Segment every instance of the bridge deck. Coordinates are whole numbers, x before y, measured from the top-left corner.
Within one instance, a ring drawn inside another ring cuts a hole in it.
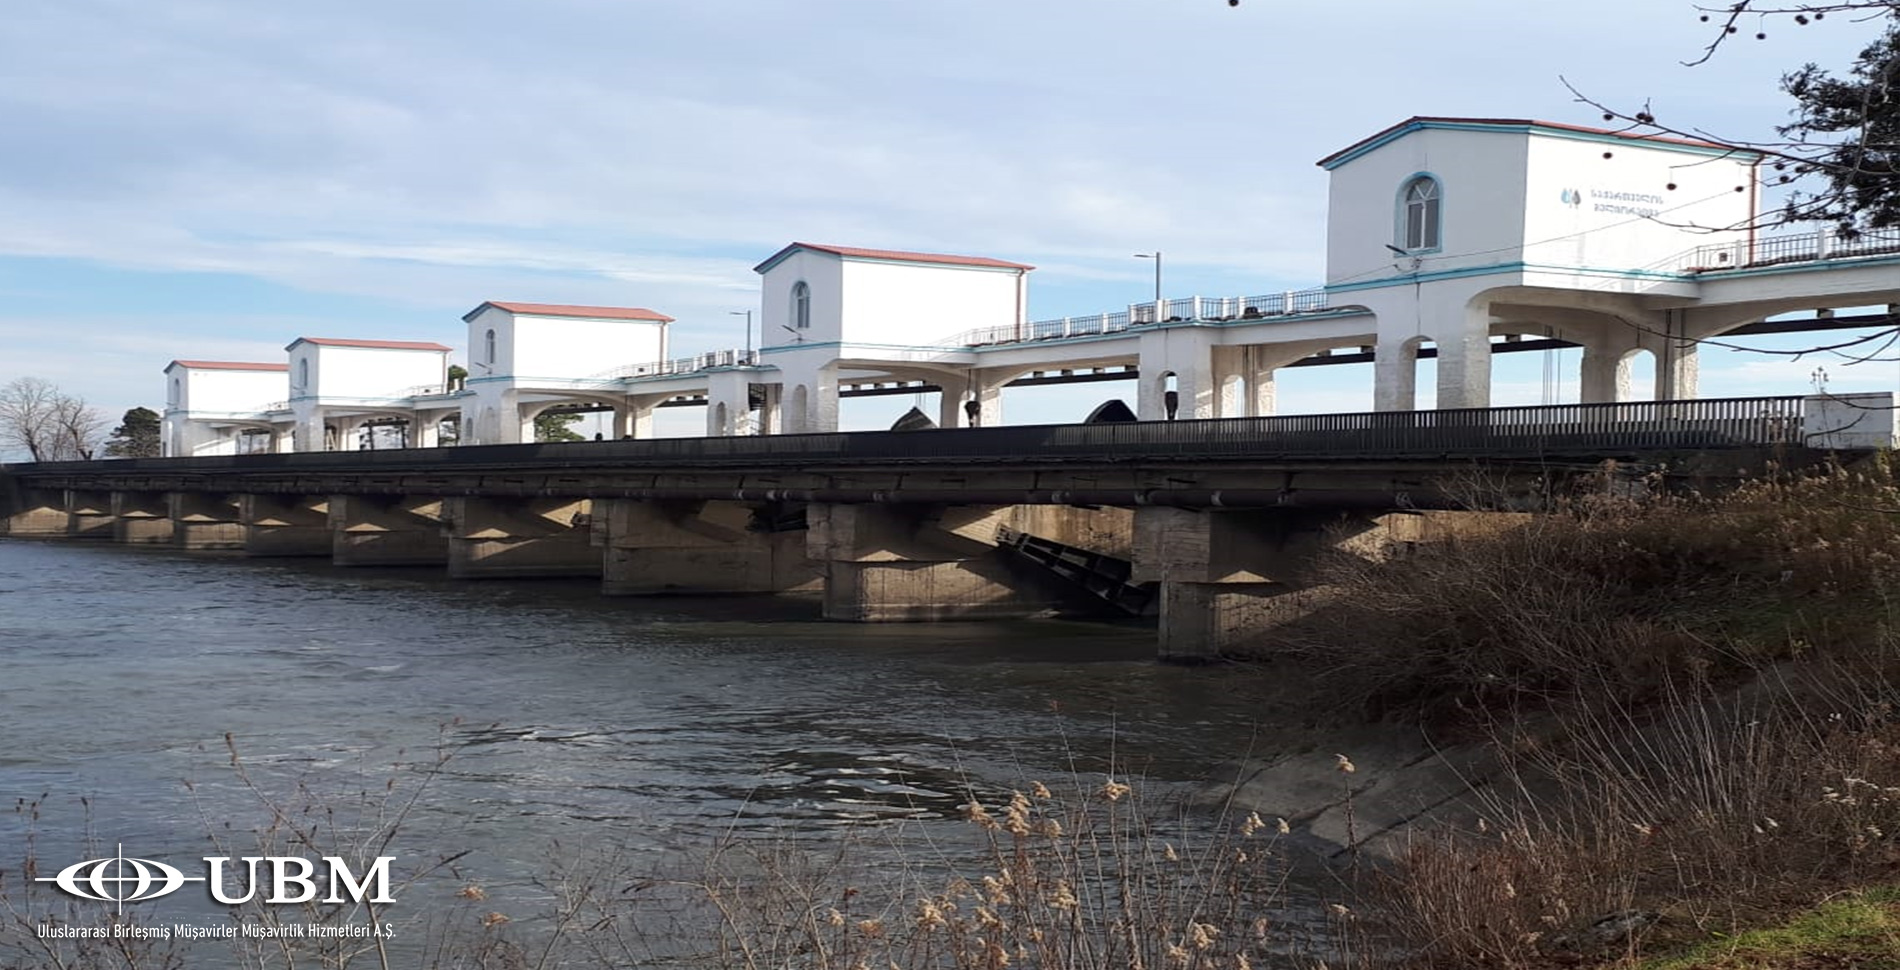
[[[1293,459],[1346,460],[1471,458],[1634,457],[1649,453],[1803,445],[1804,397],[1771,397],[1428,411],[1376,412],[1088,425],[1050,425],[908,432],[857,432],[746,437],[683,438],[449,448],[273,454],[16,465],[7,470],[22,481],[49,476],[107,477],[158,474],[333,473],[579,467],[593,469],[808,468],[984,464],[1040,465],[1086,463],[1252,462]]]

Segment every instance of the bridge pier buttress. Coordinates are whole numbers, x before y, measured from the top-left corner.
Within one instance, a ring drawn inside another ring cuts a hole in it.
[[[646,595],[668,593],[774,593],[816,587],[816,571],[805,556],[805,533],[795,516],[776,503],[760,507],[750,503],[716,500],[650,501],[618,499],[595,501],[592,538],[603,554],[602,591],[604,595]]]
[[[1253,654],[1273,628],[1322,609],[1336,592],[1317,583],[1314,568],[1325,555],[1343,553],[1377,561],[1418,543],[1442,541],[1453,536],[1492,533],[1517,526],[1529,518],[1525,513],[1446,511],[1369,513],[1318,509],[1204,510],[1144,507],[1135,510],[1135,563],[1131,580],[1160,582],[1159,657],[1165,661],[1197,663],[1214,661],[1244,646]]]
[[[121,544],[144,545],[169,545],[173,543],[174,529],[170,508],[169,493],[145,491],[115,491],[110,494],[110,521],[111,539]]]
[[[9,480],[0,479],[0,535],[20,538],[37,537],[45,538],[64,537],[68,535],[68,517],[65,504],[65,491],[17,487]]]
[[[443,500],[424,496],[334,495],[328,500],[333,564],[340,566],[386,566],[445,565],[448,560],[448,541],[443,528]]]
[[[111,540],[115,538],[113,492],[88,489],[66,489],[62,503],[65,514],[67,538]]]
[[[329,498],[321,495],[281,494],[245,494],[240,498],[239,513],[243,531],[243,550],[250,557],[331,557],[335,546],[329,523]]]
[[[241,550],[245,548],[245,527],[242,520],[241,496],[221,493],[175,492],[167,495],[172,541],[177,548],[189,550]]]
[[[443,515],[446,522],[448,575],[453,578],[592,577],[602,575],[602,551],[589,544],[593,501],[583,498],[457,497],[444,500]]]
[[[819,563],[824,577],[823,615],[826,619],[862,622],[891,622],[1015,618],[1046,614],[1061,608],[1067,602],[1051,589],[1011,567],[1007,555],[993,543],[998,525],[1007,521],[1012,507],[918,505],[814,504],[808,508],[810,558]]]

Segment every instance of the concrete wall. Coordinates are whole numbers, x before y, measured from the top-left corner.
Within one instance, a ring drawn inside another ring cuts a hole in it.
[[[339,346],[297,342],[290,351],[290,382],[293,400],[342,398],[373,401],[393,401],[409,389],[419,385],[442,385],[446,379],[447,353],[443,351]],[[309,366],[309,385],[300,389],[297,385],[305,360]]]
[[[1327,282],[1333,286],[1411,273],[1410,258],[1394,254],[1387,246],[1402,246],[1402,190],[1417,175],[1436,177],[1441,191],[1441,245],[1421,252],[1420,269],[1427,273],[1525,262],[1534,266],[1623,271],[1653,269],[1694,247],[1746,239],[1746,233],[1732,228],[1747,222],[1756,207],[1751,163],[1702,149],[1552,128],[1475,127],[1463,130],[1426,126],[1348,160],[1332,171],[1329,198]],[[1714,233],[1693,231],[1683,226],[1722,230]]]
[[[1753,166],[1748,162],[1631,143],[1611,143],[1534,135],[1529,138],[1527,194],[1523,201],[1526,262],[1540,265],[1614,270],[1672,269],[1671,260],[1694,247],[1747,240],[1743,228],[1755,210]],[[1679,227],[1692,225],[1717,232],[1698,232]]]
[[[843,296],[843,260],[835,255],[802,250],[792,253],[761,276],[761,346],[832,342],[842,339]],[[793,326],[792,290],[798,281],[806,282],[811,291],[810,328],[795,333],[787,330]]]
[[[1388,245],[1401,245],[1401,192],[1414,175],[1427,174],[1437,177],[1441,191],[1441,245],[1428,264],[1434,270],[1513,263],[1520,259],[1525,230],[1523,204],[1525,194],[1528,136],[1506,131],[1448,131],[1427,129],[1410,134],[1340,166],[1330,174],[1326,282],[1334,285],[1402,274]]]
[[[939,264],[908,264],[846,259],[843,265],[843,340],[850,343],[913,345],[932,344],[975,328],[1010,325],[1018,322],[1019,271]]]
[[[167,410],[188,412],[195,416],[222,416],[234,414],[255,414],[266,405],[287,400],[288,380],[285,370],[257,370],[215,369],[174,366],[166,370]]]
[[[528,379],[541,376],[564,377],[586,377],[612,367],[663,360],[667,353],[662,341],[665,325],[661,322],[519,315],[514,318],[512,373]]]

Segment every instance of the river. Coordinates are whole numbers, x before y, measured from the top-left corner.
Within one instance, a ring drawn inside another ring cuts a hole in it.
[[[957,810],[974,793],[992,802],[1041,780],[1055,787],[1137,776],[1152,796],[1177,796],[1228,762],[1256,754],[1275,682],[1270,670],[1182,668],[1155,664],[1152,629],[1061,621],[856,626],[818,621],[813,601],[769,598],[602,598],[587,581],[449,581],[433,570],[344,570],[320,561],[209,557],[106,545],[0,541],[0,791],[9,807],[38,802],[38,820],[19,810],[0,821],[0,867],[17,867],[31,837],[45,872],[102,853],[172,860],[201,855],[207,830],[257,823],[260,795],[288,804],[397,783],[395,800],[416,796],[400,847],[418,858],[460,853],[453,875],[483,885],[492,901],[519,887],[522,918],[533,919],[527,889],[553,856],[581,845],[682,852],[736,832],[825,833],[883,819],[900,854],[906,838],[930,845],[970,827]],[[231,767],[232,750],[259,791],[248,791]]]

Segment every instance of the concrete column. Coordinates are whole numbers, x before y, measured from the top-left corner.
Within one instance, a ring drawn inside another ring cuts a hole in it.
[[[328,498],[324,496],[263,494],[246,494],[239,500],[239,518],[243,528],[243,550],[251,557],[333,556],[334,542],[329,523]]]
[[[1693,399],[1698,396],[1699,372],[1698,345],[1691,342],[1670,340],[1655,354],[1656,364],[1655,396],[1657,400],[1680,400]]]
[[[783,385],[778,382],[757,385],[763,389],[764,402],[760,412],[759,435],[774,435],[784,433]]]
[[[168,497],[165,492],[112,492],[111,497],[112,520],[111,525],[113,540],[123,544],[144,545],[169,545],[173,542],[174,524],[171,520]]]
[[[1047,614],[1065,605],[1060,595],[1035,578],[1014,569],[989,538],[994,535],[996,517],[1006,511],[994,508],[867,505],[815,505],[808,507],[808,555],[820,565],[824,579],[823,615],[828,619],[862,622],[924,621],[1011,618]]]
[[[114,493],[67,489],[62,503],[66,514],[66,537],[78,539],[99,539],[110,540],[115,538]]]
[[[65,505],[65,493],[61,491],[48,491],[13,487],[10,481],[0,478],[0,536],[20,537],[67,537],[69,523]]]
[[[1580,401],[1584,404],[1612,403],[1628,399],[1629,393],[1626,368],[1621,366],[1622,354],[1593,344],[1586,344],[1580,366]]]
[[[604,548],[602,592],[607,595],[644,595],[670,593],[773,593],[817,586],[817,572],[807,559],[804,525],[792,508],[720,501],[688,502],[653,502],[630,500],[601,500],[594,503],[593,541]]]
[[[707,437],[737,436],[744,431],[750,409],[749,392],[749,372],[742,370],[716,370],[708,374],[707,411]]]
[[[602,575],[602,552],[590,543],[592,508],[590,499],[554,498],[458,497],[444,499],[443,514],[446,521],[448,575],[453,578],[590,577]]]
[[[340,566],[377,566],[444,565],[448,558],[448,542],[443,529],[443,500],[428,497],[364,496],[337,496],[328,499],[330,526],[333,537],[333,563]]]
[[[411,447],[422,448],[434,448],[440,445],[440,425],[443,416],[438,414],[430,415],[419,412],[412,424]]]
[[[1417,339],[1409,337],[1382,337],[1376,345],[1374,362],[1375,384],[1375,411],[1407,411],[1416,409]]]
[[[810,387],[809,410],[809,420],[805,430],[812,433],[835,433],[840,427],[840,408],[839,385],[835,368],[827,366],[818,371],[816,382]]]
[[[941,388],[937,424],[940,429],[966,428],[971,426],[964,404],[968,397],[969,382],[945,377],[937,380]]]
[[[1305,587],[1312,559],[1342,519],[1337,514],[1276,510],[1199,510],[1155,507],[1136,508],[1132,581],[1161,583],[1160,658],[1177,662],[1213,661],[1254,640],[1293,612],[1297,600],[1277,601]]]
[[[1145,421],[1167,420],[1167,397],[1168,375],[1174,376],[1176,420],[1188,420],[1215,417],[1217,391],[1214,372],[1213,347],[1207,332],[1188,328],[1173,328],[1143,333],[1140,338],[1138,367],[1141,375],[1136,408],[1138,419]]]
[[[631,406],[629,416],[630,426],[623,434],[631,435],[634,439],[651,439],[654,435],[655,410],[662,399],[656,398],[636,400]]]
[[[1451,329],[1456,333],[1456,338],[1439,340],[1437,344],[1438,409],[1490,407],[1491,365],[1490,318],[1488,304],[1467,308],[1462,321],[1453,320]]]
[[[288,453],[296,450],[295,424],[274,426],[271,438],[271,453]]]
[[[246,529],[242,520],[241,497],[217,493],[175,492],[167,496],[172,543],[178,548],[190,550],[242,550],[246,544]]]
[[[298,452],[318,452],[327,450],[325,423],[321,409],[312,409],[308,412],[298,415],[293,426],[293,436],[294,450]]]

